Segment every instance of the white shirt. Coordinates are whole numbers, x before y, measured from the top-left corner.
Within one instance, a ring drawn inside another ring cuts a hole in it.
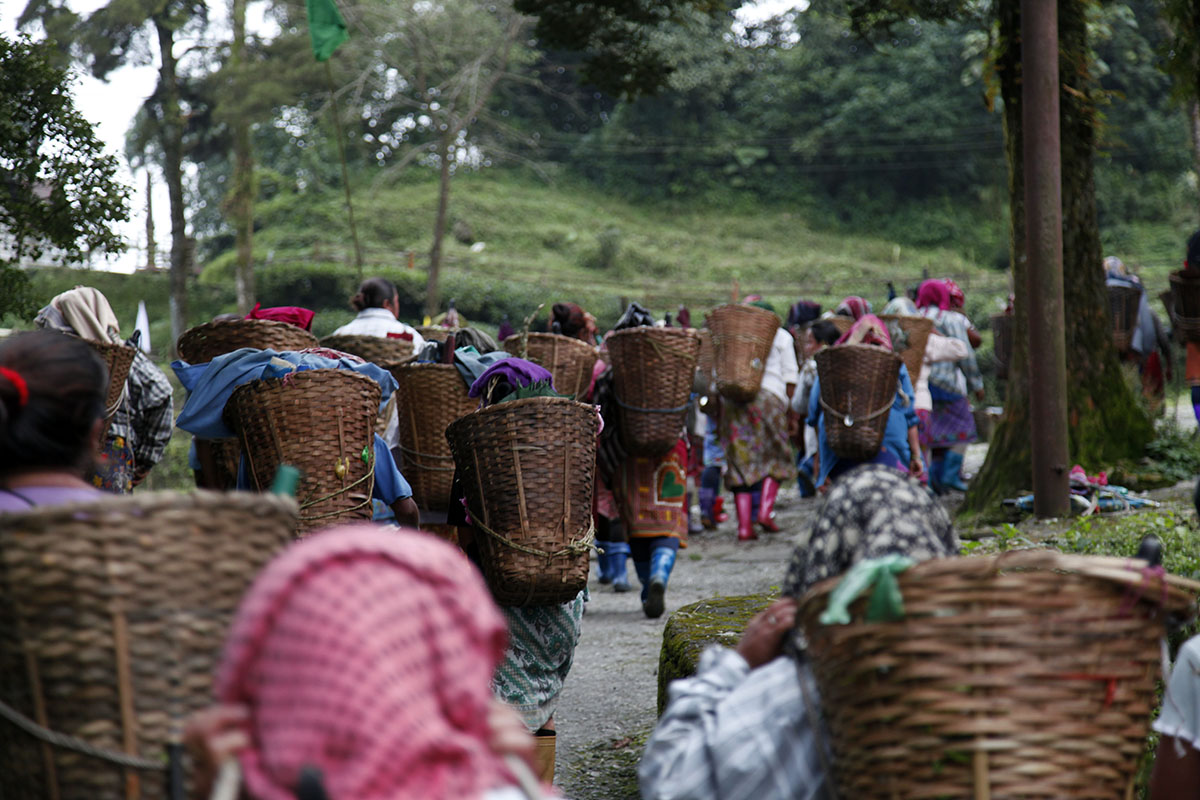
[[[766,363],[760,390],[770,392],[786,404],[788,400],[786,384],[797,384],[799,376],[799,367],[796,359],[794,338],[787,330],[781,327],[776,332],[771,351]]]
[[[952,337],[943,336],[935,332],[930,332],[918,381],[914,388],[915,394],[914,406],[918,410],[932,410],[933,404],[929,386],[930,364],[948,361],[960,361],[968,356],[967,344]],[[963,379],[963,389],[961,394],[966,395],[965,379]]]
[[[1181,740],[1200,750],[1200,637],[1194,637],[1186,642],[1180,649],[1164,694],[1159,718],[1153,724],[1153,728],[1161,734]]]
[[[424,345],[424,339],[416,329],[396,319],[390,310],[383,308],[368,308],[359,312],[354,320],[336,329],[332,335],[362,335],[386,338],[389,333],[400,333],[411,334],[413,338],[414,352],[419,352]]]

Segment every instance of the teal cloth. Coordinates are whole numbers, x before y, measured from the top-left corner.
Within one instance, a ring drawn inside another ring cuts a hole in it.
[[[848,570],[830,595],[826,609],[818,619],[823,625],[848,624],[852,621],[848,607],[865,591],[873,588],[866,617],[867,622],[900,620],[904,617],[903,599],[895,576],[903,572],[916,563],[913,559],[898,553],[877,558],[860,561]]]

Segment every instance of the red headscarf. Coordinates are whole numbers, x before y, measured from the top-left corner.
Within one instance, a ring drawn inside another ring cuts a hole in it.
[[[950,306],[950,293],[945,283],[941,280],[930,279],[923,282],[919,289],[916,304],[921,309],[931,306],[935,306],[941,310],[948,310]]]
[[[261,308],[261,304],[256,304],[253,310],[246,315],[245,319],[263,319],[284,322],[295,326],[307,331],[311,331],[311,325],[315,315],[313,311],[300,307],[281,307]]]
[[[839,304],[835,310],[836,315],[847,311],[856,320],[862,319],[865,314],[869,314],[872,311],[870,303],[863,298],[858,296],[848,296]]]
[[[515,784],[488,745],[487,719],[491,677],[504,652],[508,631],[481,579],[462,553],[432,536],[411,532],[386,532],[365,524],[328,531],[294,544],[262,571],[242,602],[229,636],[217,682],[218,701],[248,705],[251,710],[251,748],[239,754],[249,795],[264,800],[292,800],[298,776],[307,765],[320,769],[329,797],[380,800],[396,798],[477,798],[493,787]]]
[[[950,308],[955,310],[962,309],[965,304],[965,296],[962,290],[952,279],[947,278],[943,280],[949,294]]]

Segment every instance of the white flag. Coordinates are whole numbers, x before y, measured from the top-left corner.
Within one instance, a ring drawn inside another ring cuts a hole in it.
[[[149,353],[151,348],[150,337],[150,333],[147,310],[144,301],[139,301],[139,305],[136,319],[135,328],[141,334],[140,341],[140,346],[143,352]]]

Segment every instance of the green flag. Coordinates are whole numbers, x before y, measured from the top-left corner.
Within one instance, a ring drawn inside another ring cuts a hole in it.
[[[349,39],[345,23],[333,0],[307,0],[307,10],[312,48],[317,61],[327,61],[340,44]]]

